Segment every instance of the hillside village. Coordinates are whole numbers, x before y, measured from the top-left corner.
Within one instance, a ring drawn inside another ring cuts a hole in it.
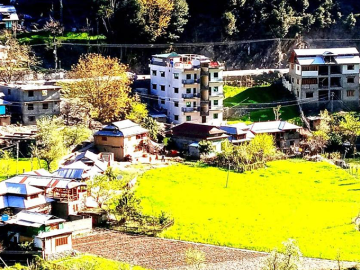
[[[139,39],[126,38],[131,43],[117,44],[114,34],[123,32],[114,26],[119,12],[132,12],[125,3],[106,6],[107,1],[97,1],[102,26],[86,19],[86,25],[81,25],[79,18],[90,14],[86,7],[80,17],[70,20],[71,4],[61,1],[35,0],[34,7],[50,10],[40,14],[21,1],[7,1],[0,5],[0,269],[256,269],[269,270],[314,269],[359,269],[360,239],[360,161],[358,153],[360,130],[360,54],[355,42],[314,45],[302,37],[280,54],[283,59],[264,70],[262,65],[246,69],[209,50],[195,49],[187,43],[172,43],[161,35],[169,29],[169,37],[183,32],[182,23],[173,17],[153,25],[139,34]],[[227,36],[218,46],[231,46],[230,32],[234,31],[241,14],[236,11],[240,8],[251,10],[245,2],[228,6],[224,18]],[[185,0],[160,3],[156,0],[156,8],[149,3],[142,8],[164,15],[189,9]],[[344,27],[355,36],[356,14],[350,13],[338,27]],[[286,10],[282,0],[283,17],[301,13],[292,0],[288,4],[293,11]],[[248,42],[247,56],[260,49]],[[302,13],[309,9],[319,10],[305,1]],[[211,43],[193,42],[198,46],[216,46]],[[327,7],[332,15],[340,7]],[[62,53],[65,47],[74,48],[73,52]],[[114,15],[102,16],[102,8]],[[77,46],[86,46],[89,50],[79,51]],[[120,48],[117,53],[103,48]],[[132,18],[128,31],[134,31]],[[286,35],[274,41],[285,42]],[[146,41],[149,34],[155,39]],[[276,33],[285,29],[274,28]],[[177,25],[178,32],[171,29]]]

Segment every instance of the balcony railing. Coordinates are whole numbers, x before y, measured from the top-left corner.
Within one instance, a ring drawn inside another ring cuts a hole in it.
[[[182,112],[187,113],[196,112],[200,110],[200,107],[182,107]]]
[[[182,84],[196,84],[200,82],[200,79],[185,79],[187,80],[182,80]]]
[[[221,92],[212,92],[211,91],[210,96],[215,97],[222,97],[225,95]]]
[[[187,99],[199,98],[200,96],[200,94],[198,93],[190,93],[186,94],[182,94],[182,98]]]
[[[223,82],[223,78],[215,78],[214,77],[210,78],[210,82],[209,80],[210,84],[212,82],[221,82],[219,83]]]
[[[216,111],[223,110],[223,106],[211,106],[210,105],[209,110]]]

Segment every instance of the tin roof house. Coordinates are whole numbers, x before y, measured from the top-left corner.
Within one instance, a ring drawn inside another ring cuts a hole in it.
[[[115,160],[119,161],[123,161],[127,156],[136,157],[141,156],[146,149],[146,142],[149,140],[148,135],[148,130],[135,123],[130,120],[125,120],[121,121],[115,122],[105,127],[94,134],[94,141],[95,145],[100,152],[109,152],[114,154]]]
[[[42,251],[43,258],[46,258],[50,255],[72,249],[72,231],[65,228],[65,220],[52,215],[37,213],[26,211],[22,211],[3,223],[6,223],[5,229],[7,230],[10,243],[10,246],[15,246],[24,242],[34,242],[35,249]]]
[[[7,182],[0,182],[0,212],[7,210],[11,210],[12,213],[16,213],[25,210],[30,210],[36,212],[49,213],[51,209],[51,202],[53,201],[46,198],[44,190],[24,183],[20,183],[20,180],[19,183]]]

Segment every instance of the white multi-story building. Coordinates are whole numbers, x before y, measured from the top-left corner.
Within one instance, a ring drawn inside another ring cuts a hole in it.
[[[202,55],[196,55],[171,53],[169,54],[163,54],[153,55],[150,66],[151,86],[151,94],[157,96],[157,106],[165,111],[170,122],[176,124],[180,124],[186,122],[205,123],[213,125],[221,125],[223,118],[223,76],[224,64],[213,61]]]

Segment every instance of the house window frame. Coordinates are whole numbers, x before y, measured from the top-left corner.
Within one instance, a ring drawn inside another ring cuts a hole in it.
[[[165,91],[166,88],[165,85],[160,85],[160,89],[161,91]]]
[[[218,119],[218,113],[214,113],[213,115],[213,119]]]
[[[191,121],[191,116],[189,115],[186,116],[186,121]]]
[[[34,109],[34,104],[32,103],[28,104],[27,105],[27,110],[29,111],[33,111]]]
[[[179,88],[178,87],[174,87],[174,92],[175,94],[179,93]]]
[[[351,84],[355,83],[355,77],[347,77],[347,83],[351,83]],[[349,82],[349,80],[350,80],[350,81]]]
[[[174,107],[179,107],[179,102],[178,101],[174,101]]]
[[[68,236],[64,237],[58,238],[55,239],[55,247],[66,245],[68,244]]]
[[[152,76],[157,76],[157,70],[152,70]]]
[[[42,106],[43,111],[44,110],[48,110],[49,108],[49,103],[43,103]]]
[[[32,90],[28,91],[28,97],[34,97],[34,92],[35,91]]]
[[[347,65],[347,70],[355,70],[355,65],[351,64],[352,65]]]
[[[160,77],[165,77],[165,71],[160,71]]]
[[[314,96],[314,92],[306,92],[306,98],[313,98]],[[311,94],[311,95],[310,96],[310,94]]]
[[[179,73],[173,73],[174,80],[175,79],[179,79]]]
[[[174,115],[174,120],[177,121],[179,120],[179,115]]]
[[[152,88],[153,90],[157,90],[157,84],[152,84]]]
[[[103,141],[107,141],[107,137],[106,136],[102,136],[101,139]]]
[[[346,93],[347,97],[355,97],[355,90],[347,90]]]

